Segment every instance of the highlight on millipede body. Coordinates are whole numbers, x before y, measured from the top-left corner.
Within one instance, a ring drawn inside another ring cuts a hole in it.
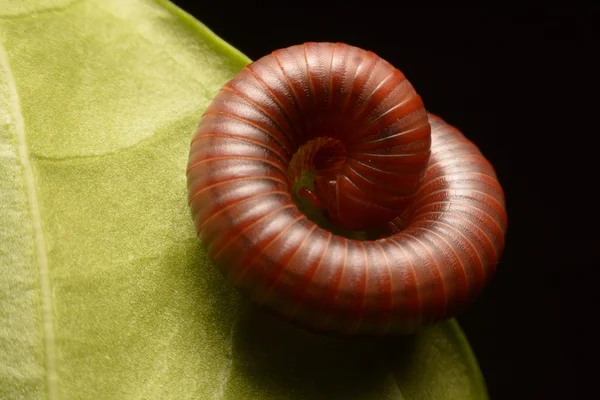
[[[371,52],[342,43],[307,43],[278,50],[250,64],[224,86],[203,114],[191,145],[187,175],[189,201],[196,230],[212,262],[219,268],[226,280],[251,300],[299,326],[315,331],[343,334],[388,334],[413,332],[417,328],[455,315],[466,305],[475,299],[493,274],[503,250],[507,223],[504,195],[493,168],[476,146],[454,127],[426,111],[422,100],[400,70]],[[319,225],[299,210],[293,191],[303,173],[313,173],[314,179],[296,192],[320,211],[333,226],[348,231],[378,231],[378,237],[355,239]]]

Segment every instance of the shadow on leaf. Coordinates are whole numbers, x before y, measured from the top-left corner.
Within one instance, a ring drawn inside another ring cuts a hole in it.
[[[232,350],[233,357],[231,377],[225,392],[231,398],[252,398],[253,394],[271,392],[273,398],[309,398],[313,399],[384,398],[400,398],[399,390],[391,374],[392,366],[397,367],[402,364],[402,359],[409,359],[413,349],[414,335],[390,338],[353,338],[316,335],[296,327],[246,302],[234,327]],[[248,390],[248,385],[254,390]]]

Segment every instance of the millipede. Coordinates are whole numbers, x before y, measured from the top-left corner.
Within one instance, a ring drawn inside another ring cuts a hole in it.
[[[337,334],[409,334],[422,326],[455,316],[478,296],[493,275],[503,251],[507,224],[504,194],[493,167],[477,147],[456,128],[426,110],[423,101],[401,71],[372,52],[342,43],[310,43],[279,49],[247,65],[239,74],[225,84],[203,113],[191,143],[187,171],[188,200],[196,230],[209,258],[229,283],[257,305],[271,311],[294,324],[313,331]],[[296,196],[307,201],[333,225],[348,232],[377,232],[374,236],[358,238],[327,229],[300,210]],[[300,187],[295,198],[294,186],[308,170],[312,173],[312,184]]]

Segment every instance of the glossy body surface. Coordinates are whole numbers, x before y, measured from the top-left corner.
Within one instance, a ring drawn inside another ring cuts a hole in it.
[[[228,281],[252,300],[299,325],[314,330],[348,334],[410,333],[419,327],[454,315],[478,295],[493,273],[503,250],[507,221],[503,192],[492,167],[475,145],[453,127],[426,111],[422,101],[401,72],[374,54],[342,43],[308,43],[277,51],[249,65],[239,75],[226,84],[203,115],[191,145],[187,175],[189,200],[196,229],[210,256]],[[291,192],[295,175],[289,168],[293,156],[307,141],[324,139],[323,144],[308,159],[315,172],[315,196],[333,223],[348,229],[358,230],[388,226],[390,232],[375,240],[356,240],[333,234],[308,219],[294,203]]]

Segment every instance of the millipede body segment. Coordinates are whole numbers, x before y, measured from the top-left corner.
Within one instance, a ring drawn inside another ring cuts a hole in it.
[[[251,64],[224,86],[203,114],[191,146],[187,174],[189,201],[195,226],[209,256],[228,281],[250,299],[298,325],[312,330],[345,334],[411,333],[420,326],[453,316],[478,295],[492,275],[503,251],[507,222],[504,194],[491,165],[472,142],[454,127],[426,111],[419,95],[400,71],[371,52],[341,43],[307,43],[275,51]],[[307,218],[293,201],[292,188],[302,168],[315,170],[314,189],[307,191],[333,224],[352,231],[380,229],[382,233],[376,240],[356,240],[332,233]],[[303,152],[300,164],[291,162],[298,152]]]

